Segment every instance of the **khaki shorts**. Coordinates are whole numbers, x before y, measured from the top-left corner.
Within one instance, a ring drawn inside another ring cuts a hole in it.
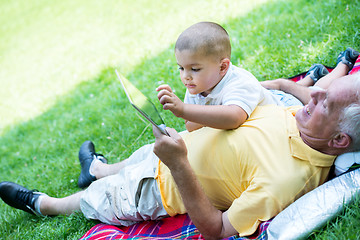
[[[161,219],[162,218],[168,216],[162,204],[159,190],[155,178],[155,174],[159,160],[153,152],[153,144],[149,144],[137,150],[130,156],[128,164],[116,174],[94,181],[85,191],[80,201],[80,206],[81,210],[85,216],[90,219],[96,219],[108,224],[117,225],[128,226],[140,221]]]

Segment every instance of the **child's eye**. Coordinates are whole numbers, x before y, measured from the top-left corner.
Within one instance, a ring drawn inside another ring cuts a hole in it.
[[[180,70],[184,70],[184,68],[182,67],[177,68]]]
[[[197,72],[198,72],[202,69],[198,68],[192,68],[192,71]]]

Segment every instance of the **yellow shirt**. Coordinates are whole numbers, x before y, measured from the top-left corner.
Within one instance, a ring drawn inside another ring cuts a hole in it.
[[[188,159],[205,192],[215,207],[221,210],[228,210],[228,217],[233,227],[243,236],[252,234],[257,228],[261,220],[265,221],[273,217],[300,196],[320,185],[325,181],[335,157],[323,154],[307,146],[300,138],[295,119],[293,115],[298,108],[284,108],[273,105],[257,107],[248,120],[239,128],[235,130],[219,130],[206,127],[183,136],[188,149]],[[156,177],[165,209],[171,216],[187,212],[186,211],[169,169],[160,161]]]

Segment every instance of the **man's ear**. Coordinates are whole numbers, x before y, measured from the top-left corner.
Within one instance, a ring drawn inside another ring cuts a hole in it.
[[[220,72],[222,76],[224,76],[229,68],[230,64],[230,60],[227,58],[225,58],[221,60],[220,65]]]
[[[348,134],[344,133],[338,133],[334,138],[329,141],[329,147],[340,149],[345,149],[349,147],[351,145],[352,141],[351,137]]]

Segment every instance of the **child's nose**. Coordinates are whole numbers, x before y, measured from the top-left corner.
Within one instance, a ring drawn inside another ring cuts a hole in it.
[[[184,71],[184,79],[189,80],[191,79],[191,76],[190,71]]]

